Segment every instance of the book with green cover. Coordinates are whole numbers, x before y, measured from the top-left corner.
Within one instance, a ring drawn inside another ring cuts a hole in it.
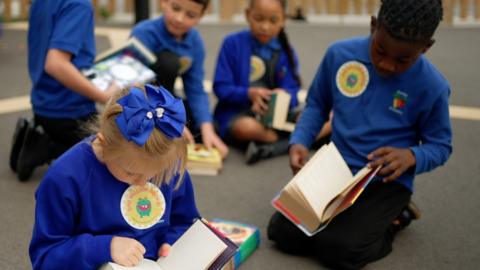
[[[260,122],[267,127],[279,130],[287,131],[291,132],[294,128],[294,123],[288,122],[287,120],[289,109],[291,97],[287,92],[283,91],[275,91],[271,96],[268,105],[268,111],[264,115],[260,116]]]
[[[226,220],[222,219],[212,219],[209,223],[216,228],[238,246],[239,246],[239,249],[235,255],[234,259],[235,269],[237,269],[241,263],[242,263],[259,247],[260,241],[260,236],[259,229],[255,226],[233,221]]]

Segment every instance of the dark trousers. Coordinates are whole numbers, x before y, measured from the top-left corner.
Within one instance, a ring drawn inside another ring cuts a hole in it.
[[[383,258],[391,252],[395,231],[391,222],[396,219],[409,202],[412,193],[405,187],[396,183],[373,182],[366,189],[354,205],[333,219],[326,229],[311,237],[307,236],[278,212],[273,215],[268,226],[268,238],[276,243],[281,250],[292,254],[311,255],[318,259],[327,266],[336,269],[360,269],[370,262]]]
[[[49,147],[50,155],[50,159],[55,159],[84,138],[91,134],[89,134],[85,125],[96,117],[96,113],[76,119],[60,119],[44,117],[37,114],[34,115],[34,120],[35,126],[41,126],[46,134],[48,135],[50,143]]]

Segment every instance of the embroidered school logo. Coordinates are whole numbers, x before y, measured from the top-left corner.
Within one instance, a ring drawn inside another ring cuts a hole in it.
[[[265,63],[264,62],[260,57],[253,55],[250,60],[250,66],[251,66],[250,70],[249,83],[254,82],[262,78],[264,75],[266,71]]]
[[[345,63],[341,66],[337,72],[336,77],[336,83],[338,88],[342,94],[348,97],[355,97],[361,95],[365,90],[369,82],[369,74],[367,69],[362,63],[355,61],[350,61]]]
[[[399,90],[398,90],[394,93],[393,98],[393,102],[392,106],[389,107],[389,109],[397,113],[401,114],[404,112],[402,111],[405,106],[408,99],[408,94],[405,93]]]
[[[163,195],[159,188],[151,183],[148,183],[144,186],[130,186],[124,193],[121,200],[121,213],[126,222],[131,226],[137,229],[147,229],[155,225],[162,217],[165,211],[165,200]]]
[[[178,73],[180,75],[184,74],[186,72],[191,68],[192,64],[192,58],[191,58],[188,56],[183,56],[179,58],[180,67]]]

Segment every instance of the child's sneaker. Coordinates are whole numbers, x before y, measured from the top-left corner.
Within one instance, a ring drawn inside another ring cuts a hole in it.
[[[262,153],[261,152],[261,148],[253,141],[251,141],[248,145],[247,149],[245,153],[246,163],[249,164],[253,164],[259,161],[261,158]]]
[[[44,133],[40,127],[35,127],[33,123],[29,123],[28,127],[25,133],[23,143],[20,150],[16,167],[18,179],[21,181],[25,181],[29,179],[33,172],[36,167],[44,164],[49,161],[49,145],[50,141],[48,136]]]
[[[15,173],[17,170],[17,163],[19,155],[24,139],[26,131],[28,127],[29,121],[25,118],[21,117],[17,119],[17,121],[12,140],[12,144],[10,153],[9,162],[10,167]]]
[[[395,231],[397,232],[403,229],[408,226],[411,222],[413,220],[415,220],[420,219],[421,215],[421,211],[420,210],[412,200],[408,204],[402,211],[397,218],[393,222],[393,226]]]

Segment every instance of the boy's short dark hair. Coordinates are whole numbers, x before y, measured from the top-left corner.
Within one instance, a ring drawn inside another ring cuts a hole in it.
[[[384,27],[394,38],[402,40],[414,42],[421,41],[428,41],[431,39],[443,16],[442,0],[382,0],[380,10],[378,14],[378,26]]]
[[[208,6],[208,5],[210,1],[211,0],[191,0],[197,3],[202,5],[203,7],[204,12]]]

